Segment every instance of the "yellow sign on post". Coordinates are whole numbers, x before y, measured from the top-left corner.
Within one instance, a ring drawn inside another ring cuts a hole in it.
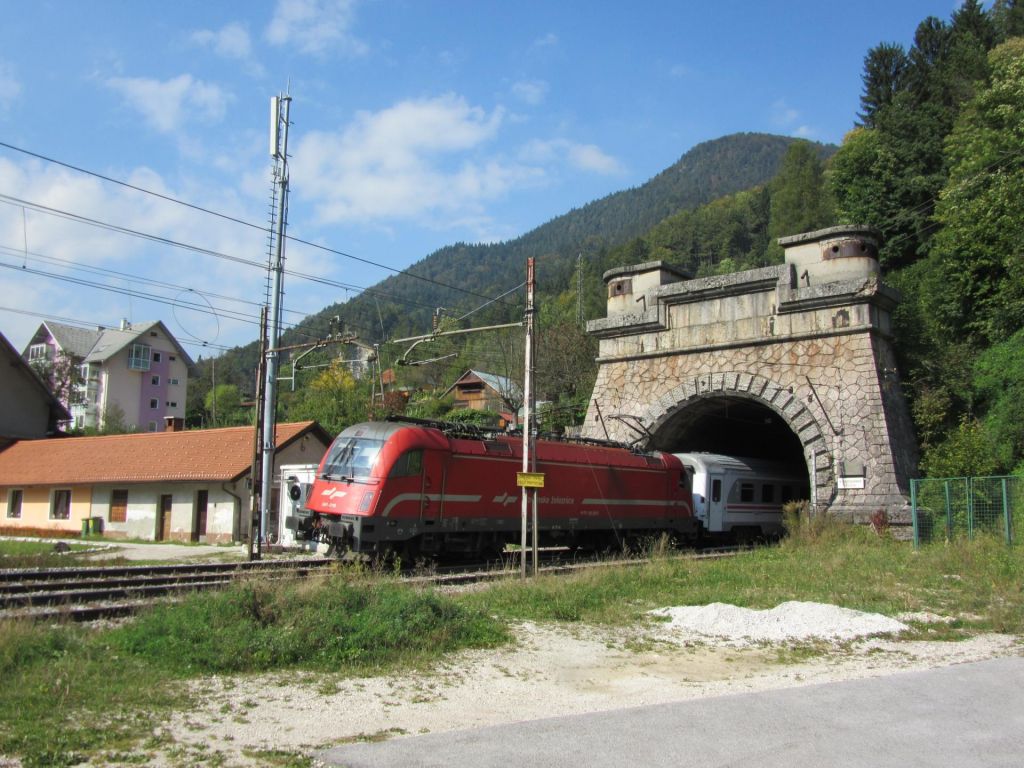
[[[545,473],[522,472],[517,472],[517,486],[525,488],[544,488]]]

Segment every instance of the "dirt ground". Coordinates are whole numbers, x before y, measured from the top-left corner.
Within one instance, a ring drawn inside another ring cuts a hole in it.
[[[207,759],[228,766],[260,765],[260,750],[308,754],[345,741],[386,738],[479,727],[542,718],[885,675],[1024,653],[1019,638],[990,634],[959,642],[933,642],[872,638],[840,643],[819,641],[774,644],[669,634],[655,626],[626,630],[523,624],[516,628],[517,644],[499,650],[462,652],[429,673],[355,679],[326,679],[321,675],[269,675],[239,678],[208,678],[195,684],[204,704],[167,722],[165,733],[175,746],[165,765],[191,764]]]

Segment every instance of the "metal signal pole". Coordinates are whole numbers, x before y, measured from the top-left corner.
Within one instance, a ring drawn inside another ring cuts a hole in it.
[[[523,454],[522,473],[529,473],[537,464],[534,455],[534,415],[532,385],[534,366],[533,339],[534,333],[534,319],[535,261],[533,257],[527,259],[527,296],[526,309],[524,407],[523,434]],[[526,579],[527,527],[529,490],[533,490],[533,574],[537,575],[537,521],[536,488],[530,489],[523,485],[522,490],[521,523],[521,578]]]
[[[264,374],[263,441],[260,525],[258,533],[260,543],[268,530],[276,437],[277,378],[279,357],[278,346],[281,328],[285,237],[287,222],[287,204],[289,179],[287,155],[287,147],[291,96],[286,94],[271,98],[270,153],[274,160],[274,178],[278,188],[272,271],[273,276]]]

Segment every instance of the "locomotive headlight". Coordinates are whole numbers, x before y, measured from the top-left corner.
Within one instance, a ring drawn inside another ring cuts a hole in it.
[[[363,496],[359,505],[358,512],[367,512],[369,509],[372,501],[373,495],[373,491],[367,491]]]

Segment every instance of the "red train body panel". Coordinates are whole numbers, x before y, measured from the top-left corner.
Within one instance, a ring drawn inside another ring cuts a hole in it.
[[[392,421],[357,424],[343,431],[325,454],[306,504],[309,516],[289,523],[307,538],[321,539],[358,552],[379,553],[392,550],[408,554],[450,552],[488,553],[500,551],[507,542],[518,542],[521,528],[521,490],[517,485],[517,474],[522,468],[522,438],[500,434],[456,435],[430,424]],[[630,537],[665,532],[689,539],[698,533],[687,476],[680,461],[668,453],[639,454],[622,447],[558,441],[536,441],[536,471],[545,474],[545,487],[538,491],[538,531],[542,545],[600,546],[617,544]]]

